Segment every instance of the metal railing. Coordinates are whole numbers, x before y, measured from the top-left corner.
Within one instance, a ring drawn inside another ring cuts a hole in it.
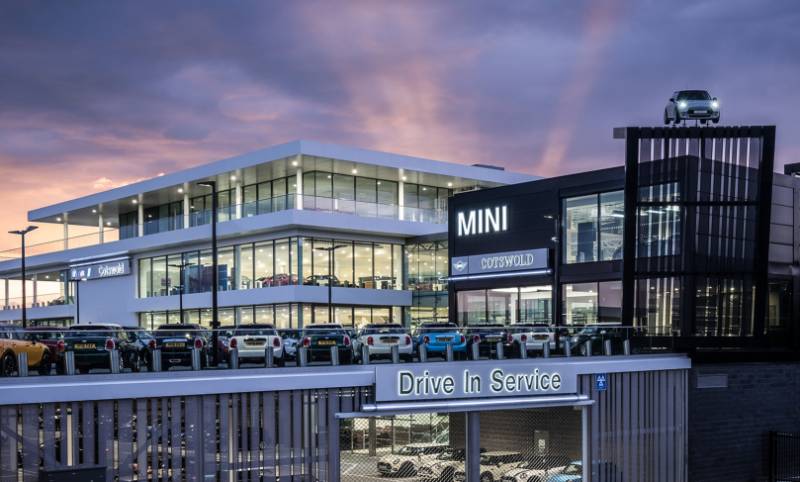
[[[768,456],[769,462],[769,482],[795,482],[800,480],[800,433],[774,432],[769,432]]]

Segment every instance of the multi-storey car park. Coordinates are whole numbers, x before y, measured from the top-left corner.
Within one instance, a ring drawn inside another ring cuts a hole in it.
[[[168,322],[179,322],[182,304],[184,321],[209,326],[212,316],[211,188],[200,183],[215,180],[218,200],[218,317],[221,325],[272,323],[281,329],[328,321],[328,281],[332,283],[333,320],[357,327],[369,323],[447,320],[447,204],[454,193],[532,180],[531,176],[487,166],[457,164],[306,141],[296,141],[29,211],[30,222],[63,224],[64,239],[27,247],[27,318],[31,324],[67,325],[74,322],[115,323],[153,328]],[[17,249],[1,253],[0,272],[2,278],[0,320],[21,320],[20,256]]]

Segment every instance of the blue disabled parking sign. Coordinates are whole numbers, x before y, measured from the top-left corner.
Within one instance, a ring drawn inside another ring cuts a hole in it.
[[[608,374],[595,374],[595,387],[597,391],[606,391],[608,388]]]

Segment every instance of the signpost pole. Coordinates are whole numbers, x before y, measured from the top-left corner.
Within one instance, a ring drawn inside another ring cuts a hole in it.
[[[476,481],[480,480],[480,412],[466,412],[465,422],[466,440],[465,472],[467,481]]]

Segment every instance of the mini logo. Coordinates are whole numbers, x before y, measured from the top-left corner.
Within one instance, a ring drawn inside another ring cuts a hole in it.
[[[467,263],[463,260],[458,260],[453,263],[453,267],[455,271],[461,272],[465,270],[467,266]]]

